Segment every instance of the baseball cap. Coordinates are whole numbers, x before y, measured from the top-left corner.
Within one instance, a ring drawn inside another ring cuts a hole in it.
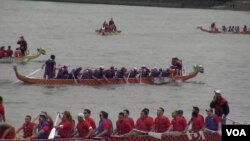
[[[78,117],[84,118],[84,114],[82,113],[78,113]]]
[[[221,94],[221,90],[217,90],[219,89],[213,91],[216,92],[214,93]]]

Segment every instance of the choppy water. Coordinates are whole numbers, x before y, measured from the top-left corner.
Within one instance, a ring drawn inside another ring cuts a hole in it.
[[[137,118],[142,108],[146,107],[150,108],[150,115],[155,117],[156,109],[160,106],[164,107],[168,116],[174,109],[183,109],[186,117],[190,117],[193,104],[199,106],[204,114],[213,96],[213,89],[221,89],[225,98],[229,101],[231,112],[229,117],[242,122],[250,121],[250,97],[249,93],[250,87],[249,65],[250,59],[250,35],[214,35],[202,32],[195,28],[199,25],[209,25],[213,20],[219,25],[237,25],[242,26],[246,24],[250,27],[250,12],[211,10],[144,7],[82,4],[4,0],[0,0],[0,45],[11,45],[15,48],[18,37],[22,35],[26,38],[30,51],[34,52],[39,46],[45,48],[48,54],[24,65],[18,65],[19,71],[24,74],[28,74],[41,66],[43,61],[47,59],[50,54],[55,54],[57,64],[69,64],[73,67],[80,66],[86,67],[90,66],[97,67],[101,65],[110,66],[110,65],[132,67],[145,64],[151,67],[156,66],[169,66],[171,57],[175,55],[183,59],[186,72],[192,71],[192,64],[202,64],[205,68],[205,73],[188,82],[168,85],[155,86],[140,84],[97,87],[79,86],[51,86],[25,85],[21,83],[14,84],[16,80],[11,64],[0,64],[0,94],[4,99],[7,121],[19,127],[25,115],[30,114],[35,116],[44,109],[54,117],[57,111],[70,110],[74,116],[84,108],[90,108],[97,122],[99,110],[105,110],[110,113],[110,118],[115,121],[118,113],[125,108],[130,109],[132,117]],[[118,27],[122,31],[122,35],[105,37],[95,34],[95,29],[99,28],[104,20],[108,20],[113,17]],[[41,77],[43,72],[39,72],[35,77]]]

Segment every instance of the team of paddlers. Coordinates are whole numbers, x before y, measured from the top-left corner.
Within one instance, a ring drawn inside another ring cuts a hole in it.
[[[223,32],[240,33],[238,32],[249,32],[248,27],[247,29],[247,25],[244,25],[242,29],[243,30],[240,30],[240,26],[230,26],[226,27],[225,25],[222,25],[222,28],[221,28]],[[218,26],[217,28],[215,22],[212,22],[210,28],[211,31],[219,31]]]
[[[155,77],[168,77],[172,78],[174,76],[178,75],[182,75],[182,70],[183,66],[182,64],[182,60],[176,57],[172,57],[172,66],[166,69],[154,67],[155,68],[150,69],[144,65],[141,66],[140,69],[134,68],[130,70],[124,67],[122,67],[118,69],[113,66],[112,66],[108,68],[104,68],[104,66],[100,66],[99,68],[95,69],[93,69],[89,67],[85,69],[82,69],[82,67],[77,67],[79,68],[73,69],[71,72],[67,69],[70,68],[66,65],[61,66],[63,67],[56,68],[55,55],[51,55],[51,58],[45,62],[45,63],[42,67],[43,69],[45,65],[45,69],[44,78],[51,79],[104,79],[106,80],[114,78],[125,78],[123,79],[132,78]],[[57,76],[56,74],[56,70],[58,70]]]
[[[20,38],[17,42],[18,45],[19,43],[19,47],[15,49],[17,50],[13,51],[10,45],[9,45],[7,49],[5,49],[5,46],[2,46],[0,49],[0,59],[2,59],[4,57],[22,57],[26,55],[27,55],[27,43],[23,36],[20,36]]]
[[[99,32],[113,32],[117,31],[117,28],[113,19],[111,18],[108,24],[105,20],[102,26],[99,30]]]
[[[85,109],[77,115],[77,124],[69,111],[65,111],[57,114],[58,119],[60,119],[58,123],[54,123],[53,119],[45,112],[41,112],[32,122],[31,116],[29,115],[25,116],[25,121],[22,126],[15,131],[14,127],[9,124],[5,122],[4,109],[2,102],[2,97],[0,97],[0,116],[1,120],[0,125],[0,137],[3,139],[11,139],[15,138],[15,136],[24,138],[41,139],[48,139],[51,133],[53,128],[56,129],[57,134],[52,138],[81,138],[104,137],[108,137],[113,135],[128,136],[132,136],[137,135],[141,133],[154,132],[158,133],[162,133],[163,136],[173,132],[178,133],[184,133],[187,131],[195,131],[193,132],[204,131],[216,132],[220,133],[221,129],[221,124],[225,124],[224,120],[229,113],[229,109],[228,102],[222,96],[220,90],[214,90],[214,97],[210,104],[210,108],[206,109],[207,114],[205,118],[200,113],[200,108],[194,105],[190,120],[187,121],[183,114],[183,110],[176,110],[172,112],[172,117],[171,119],[164,114],[164,108],[160,107],[157,109],[157,113],[155,118],[149,116],[149,109],[147,108],[142,109],[139,118],[134,122],[133,118],[129,116],[129,110],[125,109],[118,114],[118,118],[114,126],[108,115],[108,113],[104,111],[100,111],[99,116],[100,119],[98,125],[91,116],[91,110]],[[22,129],[24,134],[21,136],[18,135]],[[38,123],[35,122],[38,117]]]

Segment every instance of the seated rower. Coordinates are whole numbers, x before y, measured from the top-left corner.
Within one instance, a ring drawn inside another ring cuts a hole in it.
[[[227,29],[225,25],[222,26],[222,31],[225,32],[227,32]]]
[[[18,48],[17,47],[14,53],[14,56],[17,57],[22,57],[22,53],[20,49]]]
[[[149,76],[150,70],[144,65],[143,64],[139,72],[140,77],[148,77]]]
[[[77,68],[72,70],[70,74],[69,75],[69,79],[77,79],[80,75],[82,68],[83,67],[79,67]]]
[[[134,68],[128,72],[128,78],[136,78],[136,77],[139,73],[137,68],[136,67]]]
[[[104,66],[100,66],[99,68],[94,70],[94,72],[92,76],[92,78],[97,79],[103,79],[104,71]]]
[[[94,79],[92,78],[93,74],[93,70],[89,68],[88,68],[83,71],[81,79]]]
[[[247,27],[248,26],[244,25],[243,30],[243,32],[247,32]]]
[[[111,79],[115,77],[116,70],[115,70],[114,66],[111,66],[110,69],[108,69],[104,71],[104,75],[105,79]]]
[[[59,69],[58,72],[56,79],[68,79],[69,77],[68,66],[65,65]]]
[[[121,68],[121,69],[117,71],[116,76],[116,78],[121,78],[126,79],[127,69],[124,67]]]
[[[4,57],[5,57],[5,52],[4,47],[3,45],[0,49],[0,59]]]
[[[8,46],[8,49],[6,51],[6,57],[12,57],[13,53],[13,49],[12,51],[11,46]]]
[[[159,77],[160,73],[160,71],[156,68],[158,67],[153,67],[155,68],[151,69],[150,74],[151,77]]]
[[[169,77],[170,75],[170,69],[167,69],[165,70],[161,68],[159,70],[160,74],[159,72],[159,77]]]
[[[240,27],[239,26],[235,26],[235,32],[238,33],[240,32]]]

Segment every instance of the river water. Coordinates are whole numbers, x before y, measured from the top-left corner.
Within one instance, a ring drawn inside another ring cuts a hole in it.
[[[19,71],[23,74],[27,74],[39,68],[46,59],[52,54],[56,55],[57,64],[69,64],[73,68],[79,66],[85,67],[89,66],[98,67],[102,65],[108,66],[113,65],[118,67],[125,66],[130,68],[144,64],[150,67],[158,66],[163,67],[170,66],[171,56],[177,56],[183,60],[186,73],[192,71],[193,64],[200,64],[204,66],[205,74],[200,74],[195,78],[187,82],[159,86],[142,84],[130,85],[119,85],[95,87],[89,86],[54,86],[26,85],[22,83],[16,83],[16,78],[12,69],[12,64],[0,64],[0,94],[4,99],[7,121],[17,127],[21,125],[26,114],[30,114],[34,117],[41,111],[47,111],[54,119],[58,111],[69,110],[73,114],[75,119],[78,112],[82,112],[84,108],[92,109],[92,115],[97,122],[99,111],[104,110],[108,112],[111,119],[115,121],[119,112],[126,108],[130,110],[132,117],[138,118],[142,108],[146,107],[150,108],[150,115],[155,117],[157,107],[165,107],[167,117],[170,116],[172,111],[176,109],[183,109],[185,117],[190,118],[192,106],[196,105],[200,107],[201,113],[205,115],[205,111],[212,99],[214,89],[221,89],[225,98],[229,101],[230,111],[229,117],[242,122],[250,121],[250,92],[250,74],[250,55],[250,35],[214,35],[199,31],[196,27],[200,25],[208,26],[214,20],[218,26],[225,25],[237,25],[242,26],[246,24],[250,27],[250,12],[244,12],[218,10],[184,9],[128,6],[102,5],[67,3],[41,2],[28,1],[0,0],[0,45],[17,47],[16,41],[21,34],[27,41],[30,52],[35,52],[36,48],[43,47],[48,54],[24,65],[17,64]],[[123,34],[115,36],[98,36],[94,31],[101,26],[104,20],[108,20],[112,17]],[[40,71],[33,77],[41,77],[44,72]]]

